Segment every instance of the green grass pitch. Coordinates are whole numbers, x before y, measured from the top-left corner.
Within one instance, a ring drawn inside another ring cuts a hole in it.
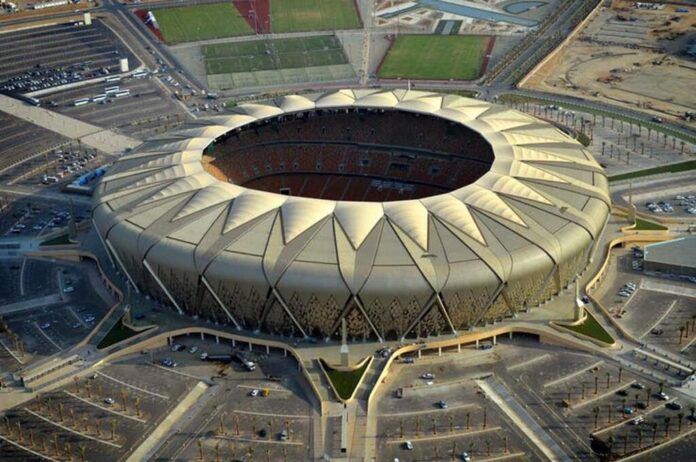
[[[217,3],[191,6],[157,9],[153,11],[159,25],[162,34],[168,43],[177,43],[253,34],[252,29],[231,3]]]
[[[400,35],[390,49],[379,71],[380,78],[429,79],[443,80],[447,79],[464,80],[474,80],[481,75],[483,60],[490,37],[480,36],[405,35]]]
[[[347,60],[343,52],[340,42],[333,36],[317,36],[313,37],[268,40],[258,40],[242,42],[210,45],[204,46],[203,51],[206,62],[206,71],[208,75],[310,67],[340,64],[346,64]]]
[[[300,31],[354,29],[360,27],[360,23],[354,0],[271,0],[271,29],[275,33]]]

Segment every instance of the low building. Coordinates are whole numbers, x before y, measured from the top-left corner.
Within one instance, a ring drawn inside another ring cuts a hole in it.
[[[645,248],[644,259],[644,269],[648,272],[658,272],[675,274],[696,277],[696,236],[690,236],[659,243],[647,245]]]

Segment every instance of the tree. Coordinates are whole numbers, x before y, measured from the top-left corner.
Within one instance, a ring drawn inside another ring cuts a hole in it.
[[[669,435],[671,418],[670,416],[666,416],[664,419],[665,425],[665,438],[669,438]]]
[[[689,407],[690,413],[690,421],[693,423],[695,419],[696,411],[696,405],[691,404]]]
[[[660,381],[659,386],[659,392],[660,394],[664,392],[663,391],[665,383],[664,381]]]
[[[678,412],[678,433],[681,433],[682,429],[683,421],[684,417],[684,413],[680,412],[679,414]]]
[[[485,429],[487,426],[487,409],[484,405],[483,410],[483,428]]]
[[[622,378],[623,367],[621,366],[619,366],[618,371],[618,381],[621,382]]]
[[[595,385],[594,394],[597,395],[598,393],[598,381],[599,379],[597,375],[595,375],[594,379]]]
[[[608,460],[611,461],[613,457],[613,448],[615,441],[614,435],[610,435],[608,438],[607,442],[608,450]]]
[[[610,372],[606,372],[607,383],[606,388],[608,389],[610,385],[611,375],[611,373]]]
[[[650,405],[650,400],[652,392],[652,390],[649,386],[646,390],[646,407],[649,407]]]
[[[653,422],[652,425],[653,434],[652,435],[652,443],[655,444],[656,440],[658,426],[657,423]]]
[[[114,419],[112,419],[111,424],[111,439],[114,440],[116,439],[116,433],[117,421]]]
[[[201,440],[197,440],[197,444],[199,451],[199,458],[200,460],[204,460],[204,456],[202,447],[202,443]]]
[[[470,414],[468,411],[466,414],[466,429],[469,430],[470,428]],[[693,413],[692,414],[693,416]]]
[[[491,445],[491,441],[488,439],[487,438],[484,442],[486,446],[487,450],[487,456],[490,457],[490,456],[491,450],[490,452]]]
[[[596,406],[593,408],[594,420],[594,428],[596,429],[598,426],[598,419],[600,411],[600,408]]]

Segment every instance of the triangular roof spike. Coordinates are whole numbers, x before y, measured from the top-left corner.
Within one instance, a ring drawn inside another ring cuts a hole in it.
[[[566,183],[566,181],[556,175],[550,173],[524,162],[516,161],[510,163],[510,176],[517,178],[527,178],[562,183]]]
[[[506,130],[513,129],[530,125],[530,121],[515,119],[508,119],[486,118],[481,119],[492,128],[497,131],[502,131]]]
[[[550,152],[532,145],[525,146],[513,146],[512,148],[515,159],[521,161],[532,161],[574,163],[580,163],[590,165],[595,165],[589,162],[584,162],[576,158],[570,158],[559,154],[555,152]]]
[[[198,191],[194,196],[180,211],[174,219],[174,221],[215,205],[228,201],[241,194],[245,189],[228,183],[216,182]]]
[[[249,103],[245,103],[237,106],[240,110],[242,110],[247,114],[257,119],[261,119],[270,117],[281,114],[285,111],[277,107],[267,104]]]
[[[145,205],[149,203],[186,192],[202,188],[215,183],[217,180],[205,173],[200,173],[194,175],[182,177],[170,185],[165,188],[160,190],[148,198],[142,201],[139,205]]]
[[[548,199],[520,181],[508,175],[488,175],[489,182],[488,187],[492,190],[499,193],[524,198],[549,205],[553,205]]]
[[[338,202],[334,210],[334,215],[342,229],[350,241],[354,248],[358,249],[374,227],[384,215],[383,206],[379,203],[366,202],[362,203],[354,202]]]
[[[383,204],[385,213],[392,223],[396,225],[403,231],[425,251],[428,247],[428,210],[419,200],[411,200],[409,201],[388,202]]]
[[[483,245],[486,245],[485,240],[466,204],[450,194],[446,194],[435,197],[426,198],[421,200],[431,213],[437,217],[449,223]]]
[[[203,174],[213,178],[213,177],[204,172],[202,165],[196,162],[189,163],[173,165],[173,166],[160,170],[146,177],[141,179],[134,183],[126,185],[124,189],[136,188],[140,186],[168,180],[173,180],[179,178]]]
[[[388,108],[395,107],[399,102],[395,95],[391,92],[380,92],[372,94],[357,99],[354,103],[355,106],[381,107]]]
[[[284,243],[288,243],[328,215],[334,211],[335,202],[324,200],[300,198],[294,198],[290,197],[281,207],[281,216],[283,228]]]
[[[248,190],[234,199],[230,208],[223,232],[226,233],[268,212],[281,206],[287,198],[284,196],[276,194],[258,193]]]
[[[353,104],[355,100],[352,92],[340,91],[339,92],[335,92],[324,95],[315,101],[316,108],[323,108],[340,107],[349,106]]]
[[[437,110],[441,108],[442,97],[423,97],[425,98],[420,98],[405,100],[403,100],[397,104],[397,108],[429,113]]]
[[[471,188],[466,188],[467,192],[460,197],[456,194],[462,190],[450,193],[464,202],[469,206],[481,209],[500,217],[524,226],[526,225],[519,215],[513,210],[495,193],[477,185],[469,185],[475,187]]]
[[[303,96],[299,95],[288,95],[281,98],[278,105],[283,111],[290,112],[294,112],[306,110],[314,109],[315,105],[313,101]]]

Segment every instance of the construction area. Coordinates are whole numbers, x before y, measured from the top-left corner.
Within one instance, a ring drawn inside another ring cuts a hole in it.
[[[653,115],[656,122],[661,122],[662,118],[694,124],[696,96],[692,90],[696,75],[696,39],[693,32],[696,25],[696,8],[665,4],[648,7],[636,2],[614,0],[609,8],[601,6],[583,23],[582,28],[553,55],[522,82],[522,87],[607,102],[624,107],[643,110]]]

